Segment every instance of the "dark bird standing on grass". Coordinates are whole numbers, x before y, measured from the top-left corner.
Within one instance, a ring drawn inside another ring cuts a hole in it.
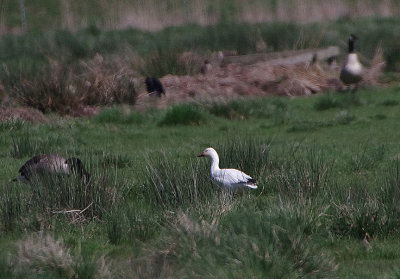
[[[147,92],[150,94],[156,94],[160,98],[163,93],[165,96],[165,91],[159,79],[152,77],[146,77],[145,81],[146,87]]]
[[[64,157],[54,154],[41,154],[33,157],[27,161],[25,163],[19,170],[20,176],[12,181],[16,181],[19,180],[25,183],[29,183],[33,177],[38,176],[38,177],[47,175],[56,174],[67,174],[76,173],[79,177],[83,179],[87,182],[90,178],[90,174],[86,171],[81,160],[78,158],[72,157],[66,160]]]
[[[354,42],[358,39],[355,35],[351,34],[348,41],[349,47],[349,52],[347,56],[346,62],[342,68],[340,75],[340,79],[344,84],[349,86],[354,85],[353,92],[355,92],[358,88],[358,83],[362,80],[363,68],[363,67],[359,60],[357,53],[355,53],[354,48]]]

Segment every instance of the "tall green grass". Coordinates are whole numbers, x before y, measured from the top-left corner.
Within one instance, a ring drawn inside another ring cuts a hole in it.
[[[131,186],[128,181],[119,178],[118,171],[118,167],[122,168],[125,165],[117,162],[104,164],[105,161],[89,154],[81,158],[90,175],[90,179],[85,179],[74,174],[70,175],[62,174],[46,174],[34,177],[28,185],[17,182],[9,182],[9,185],[5,185],[1,193],[2,202],[1,205],[2,226],[4,231],[21,230],[29,228],[40,228],[55,218],[65,219],[75,223],[87,222],[97,219],[105,219],[113,209],[124,203],[125,197],[129,193]]]
[[[203,113],[214,120],[203,124],[159,127],[160,119],[166,116],[166,111],[143,113],[144,121],[138,126],[120,106],[102,112],[108,117],[77,119],[54,118],[50,123],[32,125],[24,122],[21,127],[8,126],[0,136],[0,158],[4,162],[0,172],[0,277],[7,278],[65,278],[58,268],[63,261],[37,255],[51,250],[46,241],[67,252],[74,264],[65,269],[78,277],[97,278],[106,271],[118,278],[209,277],[225,278],[248,277],[354,277],[373,278],[385,274],[389,277],[396,273],[398,262],[399,209],[398,110],[396,105],[384,105],[385,100],[399,101],[398,87],[368,91],[360,90],[356,104],[319,110],[314,107],[322,96],[311,96],[307,98],[279,99],[284,109],[285,121],[278,125],[266,126],[273,116],[267,115],[259,117],[254,114],[244,119],[229,119],[223,116],[210,115],[209,110],[214,104],[206,104],[201,107]],[[76,177],[50,177],[30,185],[8,181],[17,175],[19,166],[36,151],[50,153],[58,151],[66,157],[80,157],[92,176],[88,184]],[[220,154],[220,167],[241,169],[258,181],[259,189],[233,192],[223,190],[211,182],[209,174],[210,160],[194,157],[210,145]],[[289,132],[288,128],[301,121],[317,121],[330,124],[312,131]],[[17,266],[18,247],[32,246],[26,258],[36,262]],[[328,97],[343,103],[348,96],[332,94]],[[19,153],[12,153],[13,145],[24,146]],[[372,116],[382,112],[388,117],[378,120]],[[66,213],[72,209],[81,210],[89,206],[83,213]],[[355,117],[344,125],[338,119],[345,119]],[[39,237],[39,231],[54,238]],[[273,104],[273,100],[265,100],[265,106]],[[282,111],[273,109],[272,115]],[[244,99],[243,106],[249,105]]]

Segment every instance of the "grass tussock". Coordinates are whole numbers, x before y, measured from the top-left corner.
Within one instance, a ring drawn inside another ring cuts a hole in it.
[[[24,73],[17,75],[13,73],[8,73],[6,87],[10,95],[14,97],[19,104],[37,109],[44,113],[57,112],[61,114],[82,115],[92,114],[86,107],[88,106],[122,104],[135,104],[137,95],[135,86],[132,80],[133,74],[129,67],[123,64],[124,62],[112,60],[106,62],[102,56],[96,55],[93,59],[79,65],[65,65],[60,61],[53,61],[47,66],[42,68],[39,73],[34,74],[28,73]]]
[[[163,159],[148,159],[146,168],[147,178],[144,189],[146,189],[150,200],[158,206],[169,208],[197,206],[211,198],[215,191],[207,175],[199,175],[201,169],[198,160],[197,162],[187,161],[182,164],[179,164],[171,160],[165,153]]]
[[[356,119],[355,115],[347,110],[343,110],[336,113],[332,119],[324,120],[310,120],[306,119],[302,120],[294,120],[288,128],[287,131],[290,132],[310,132],[318,130],[322,128],[327,128],[336,126],[341,125],[348,125]]]
[[[66,247],[62,238],[55,239],[52,235],[41,232],[40,234],[28,236],[28,239],[18,242],[18,252],[16,260],[16,265],[17,269],[14,271],[14,275],[23,274],[44,275],[50,278],[112,278],[107,265],[104,263],[104,258],[95,259],[91,258],[86,258],[79,253],[75,253],[70,249]]]
[[[283,122],[286,109],[286,104],[277,99],[271,101],[257,100],[235,100],[224,103],[213,103],[208,106],[208,109],[210,113],[219,117],[223,117],[229,119],[235,119],[242,120],[252,118],[270,118],[281,119],[280,123]]]
[[[291,199],[298,200],[304,200],[320,194],[325,188],[331,180],[329,173],[329,164],[326,160],[322,151],[315,148],[307,148],[302,150],[298,148],[287,151],[287,155],[291,159],[280,162],[280,166],[272,171],[269,179],[268,184],[272,186],[271,190],[277,191],[279,194],[284,195]]]
[[[374,168],[384,157],[386,151],[384,145],[377,143],[372,143],[368,141],[365,143],[361,144],[359,148],[357,153],[351,154],[351,158],[348,164],[349,168],[353,171],[360,171]]]
[[[66,142],[73,142],[73,140],[66,136],[57,135],[52,133],[40,138],[37,137],[26,129],[22,129],[22,130],[11,133],[11,146],[9,150],[10,156],[14,158],[28,158],[41,153],[55,152],[56,154],[58,151],[58,146],[59,146]]]
[[[74,273],[74,261],[69,249],[65,247],[62,239],[55,240],[52,236],[40,234],[36,237],[32,236],[27,238],[25,241],[21,241],[18,246],[18,264],[19,268],[23,268],[32,269],[35,273],[47,272],[54,273],[57,277],[72,278]]]
[[[232,139],[216,145],[215,147],[220,157],[220,168],[234,168],[242,170],[257,180],[257,177],[263,177],[264,173],[271,163],[272,157],[269,151],[272,140],[268,139],[261,140],[248,137],[238,137],[240,136],[232,138]]]
[[[1,219],[1,231],[14,231],[19,225],[20,218],[22,215],[26,207],[25,204],[24,194],[22,193],[20,188],[16,185],[9,185],[5,184],[1,190],[1,201],[0,205]]]
[[[322,111],[337,108],[346,109],[350,107],[361,106],[363,101],[358,94],[345,93],[341,94],[327,93],[328,94],[323,94],[319,97],[317,99],[314,105],[314,108],[318,111]]]
[[[139,243],[145,242],[153,239],[160,234],[160,232],[163,216],[160,212],[151,205],[138,201],[134,204],[130,203],[120,207],[115,207],[110,213],[107,218],[107,236],[109,241],[113,244],[117,244],[128,243],[135,246]]]
[[[189,104],[181,104],[172,106],[171,108],[167,110],[165,115],[163,119],[159,123],[159,125],[164,126],[187,125],[200,125],[206,123],[208,119],[206,112],[199,106],[195,104]]]
[[[103,157],[101,161],[102,168],[108,168],[106,167],[117,168],[123,168],[130,167],[133,165],[133,161],[131,157],[125,154],[117,154],[107,153],[103,153]]]
[[[267,215],[263,212],[244,212],[232,211],[219,220],[205,221],[183,213],[178,214],[176,229],[170,232],[173,237],[181,239],[171,252],[177,261],[183,261],[191,265],[191,270],[182,270],[186,275],[192,274],[202,277],[212,274],[220,278],[232,277],[239,278],[243,276],[266,277],[276,277],[299,274],[304,276],[320,274],[322,276],[330,274],[335,271],[337,267],[332,256],[322,252],[306,238],[301,228],[296,226],[288,226],[290,218],[288,215],[281,215],[279,220],[273,220],[271,215]],[[218,246],[217,253],[211,252],[216,250],[210,248]],[[221,270],[221,266],[230,266]]]
[[[20,130],[24,127],[25,123],[25,121],[21,119],[17,118],[13,118],[15,119],[11,119],[3,121],[0,122],[0,131],[6,132],[10,132]]]

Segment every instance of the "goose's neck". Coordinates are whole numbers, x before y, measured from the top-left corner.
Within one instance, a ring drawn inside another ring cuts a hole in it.
[[[354,53],[354,40],[350,39],[349,42],[349,53]]]
[[[212,154],[214,155],[210,156],[211,160],[211,172],[221,169],[219,167],[219,158],[217,154]]]

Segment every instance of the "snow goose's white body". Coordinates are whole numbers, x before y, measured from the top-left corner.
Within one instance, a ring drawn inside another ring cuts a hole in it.
[[[198,157],[210,157],[211,161],[211,165],[210,174],[212,180],[218,184],[227,188],[234,189],[236,188],[247,187],[254,189],[257,189],[256,181],[251,177],[243,172],[236,169],[219,169],[219,157],[217,153],[214,149],[210,147],[204,150]]]

